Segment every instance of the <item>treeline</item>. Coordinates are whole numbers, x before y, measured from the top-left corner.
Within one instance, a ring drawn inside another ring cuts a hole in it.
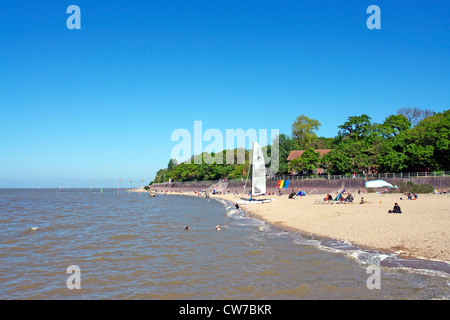
[[[183,162],[185,163],[178,164],[174,158],[170,160],[167,167],[158,171],[154,180],[155,183],[166,182],[170,180],[175,181],[197,181],[216,180],[225,178],[228,179],[239,179],[247,175],[249,168],[249,150],[240,150],[245,156],[245,163],[239,165],[236,156],[239,150],[235,149],[233,152],[235,156],[234,164],[226,164],[226,151],[220,152],[217,156],[215,153],[207,154],[203,154],[191,157],[189,163]],[[205,161],[206,155],[213,158],[222,157],[222,165],[215,162],[211,164],[206,163]]]
[[[450,109],[440,113],[414,108],[404,108],[397,111],[397,114],[388,116],[383,123],[375,123],[366,113],[359,116],[350,116],[346,122],[338,127],[339,131],[336,137],[330,138],[320,137],[315,133],[321,126],[319,121],[302,115],[297,118],[292,125],[291,135],[281,134],[277,137],[279,148],[279,167],[278,172],[282,174],[291,172],[302,173],[311,173],[318,168],[323,168],[325,173],[334,174],[363,173],[374,172],[402,172],[445,171],[449,170],[450,156],[449,146],[450,142]],[[175,160],[170,160],[167,168],[159,170],[153,182],[180,181],[193,181],[246,178],[248,171],[248,153],[246,149],[246,164],[225,164],[225,152],[222,152],[223,164],[206,164],[202,159],[201,164],[187,163],[177,164]],[[287,160],[290,152],[295,150],[304,150],[303,154],[289,164]],[[332,149],[321,158],[316,149]],[[264,149],[269,157],[271,153],[271,144]]]

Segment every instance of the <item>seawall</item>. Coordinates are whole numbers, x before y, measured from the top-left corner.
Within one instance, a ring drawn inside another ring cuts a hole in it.
[[[306,179],[300,180],[290,180],[289,185],[285,192],[289,192],[293,189],[296,191],[302,190],[308,193],[315,193],[319,194],[323,193],[336,192],[345,188],[351,192],[355,192],[360,189],[365,191],[365,181],[362,179],[318,179],[314,180]],[[165,191],[182,191],[203,190],[212,186],[216,181],[198,181],[196,182],[183,182],[163,183],[153,184],[151,187],[152,190]],[[438,189],[445,189],[450,188],[450,177],[421,177],[399,178],[379,178],[396,186],[401,182],[411,181],[415,184],[429,184]],[[225,191],[229,190],[231,193],[240,192],[244,189],[245,182],[233,180],[234,181],[226,181]],[[274,193],[278,193],[278,189],[276,189],[277,181],[267,180],[267,192]],[[250,179],[246,186],[246,192],[250,190],[251,184]],[[368,179],[371,180],[378,180],[376,179]]]

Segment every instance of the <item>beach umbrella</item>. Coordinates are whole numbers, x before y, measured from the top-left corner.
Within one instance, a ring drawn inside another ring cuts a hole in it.
[[[391,184],[383,180],[371,180],[373,181],[369,181],[365,182],[365,187],[368,188],[376,188],[387,187],[391,188],[395,187]]]

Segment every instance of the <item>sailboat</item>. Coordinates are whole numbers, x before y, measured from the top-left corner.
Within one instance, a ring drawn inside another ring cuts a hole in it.
[[[241,198],[241,200],[236,202],[239,204],[250,204],[265,203],[274,201],[276,199],[255,199],[254,197],[266,194],[266,175],[265,162],[263,154],[260,145],[256,142],[254,142],[252,148],[253,152],[252,161],[253,170],[252,171],[252,175],[251,198]],[[244,194],[245,192],[245,185],[244,187]],[[248,181],[248,175],[247,178]]]

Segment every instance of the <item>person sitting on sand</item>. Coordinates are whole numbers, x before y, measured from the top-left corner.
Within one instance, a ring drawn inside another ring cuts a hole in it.
[[[352,195],[350,194],[352,193],[349,193],[345,200],[347,202],[353,202],[354,199]]]
[[[361,197],[361,201],[360,204],[364,204],[365,203],[364,198],[365,197]]]
[[[389,210],[388,213],[402,213],[401,210],[400,205],[399,207],[398,203],[395,203],[394,208],[393,206],[393,210]]]
[[[326,194],[328,195],[324,198],[325,204],[328,204],[329,202],[333,203],[333,199],[331,195],[330,194]]]

